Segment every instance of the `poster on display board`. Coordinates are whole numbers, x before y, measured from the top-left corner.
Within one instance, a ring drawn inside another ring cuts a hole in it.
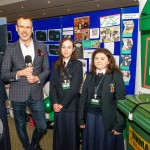
[[[120,41],[120,26],[110,26],[112,27],[108,27],[100,28],[100,38],[101,42],[113,42]]]
[[[95,39],[99,38],[99,28],[91,28],[90,31],[90,39]]]
[[[61,29],[49,29],[48,32],[48,41],[51,42],[57,42],[61,41]]]
[[[138,16],[139,8],[140,7],[131,7],[127,8],[122,8],[122,10],[121,29],[122,34],[121,35],[121,42],[120,61],[120,67],[122,74],[123,72],[123,77],[126,87],[126,93],[129,94],[134,94],[135,92],[135,84],[136,66],[137,49],[138,29],[138,22],[139,14]]]
[[[90,39],[90,28],[89,30],[90,26],[90,17],[88,16],[83,16],[85,17],[80,17],[74,18],[74,38],[75,42],[77,39],[78,41],[81,40],[86,40]]]
[[[111,26],[120,25],[120,14],[116,14],[112,15],[100,17],[100,27],[106,27]]]
[[[123,30],[122,37],[132,37],[133,32],[134,28],[134,21],[132,20],[125,20],[127,21],[123,21],[124,29]]]
[[[35,39],[36,41],[45,42],[47,41],[47,30],[35,30]]]
[[[59,44],[48,44],[47,48],[48,48],[49,57],[50,56],[58,56],[59,46]]]
[[[82,41],[77,41],[73,42],[75,43],[75,49],[77,53],[77,59],[83,59],[83,50]]]

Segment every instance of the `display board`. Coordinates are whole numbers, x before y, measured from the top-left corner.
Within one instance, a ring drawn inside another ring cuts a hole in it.
[[[135,90],[135,83],[136,67],[137,55],[137,50],[138,28],[139,12],[139,8],[137,7],[131,7],[129,8],[122,8],[121,11],[122,16],[121,25],[122,26],[121,29],[122,29],[121,34],[121,45],[120,62],[120,68],[123,74],[125,83],[126,85],[126,92],[129,94],[134,94]]]
[[[7,41],[7,19],[6,18],[2,18],[1,16],[0,21],[0,54],[2,54],[3,56],[3,54],[8,42]]]
[[[127,13],[138,13],[138,7],[132,7],[128,8],[121,9],[121,8],[91,12],[76,14],[64,16],[53,18],[42,19],[33,21],[34,31],[33,36],[35,40],[43,42],[47,45],[49,55],[50,67],[51,68],[53,62],[58,59],[58,55],[59,43],[61,39],[67,36],[72,38],[74,40],[76,47],[78,57],[83,63],[84,72],[89,72],[92,52],[97,48],[101,47],[102,48],[106,48],[110,50],[114,56],[118,65],[121,69],[123,71],[125,71],[124,75],[128,74],[126,71],[130,71],[130,79],[127,83],[124,76],[124,80],[126,85],[127,94],[134,94],[135,84],[136,63],[136,59],[137,45],[136,47],[137,39],[137,29],[138,23],[137,19],[132,21],[134,24],[134,29],[132,33],[132,40],[128,37],[122,37],[122,32],[124,27],[123,25],[122,14]],[[15,30],[15,24],[9,24],[8,27],[8,34],[11,34],[9,42],[15,42],[18,38],[17,34]],[[131,55],[132,59],[132,62],[130,62],[130,66],[126,67],[128,70],[124,69],[125,67],[120,67],[121,63],[126,64],[127,56],[130,60],[130,57],[125,55]],[[133,46],[127,49],[129,50],[122,49],[122,43],[129,43],[127,44]],[[122,59],[124,59],[124,63],[122,63]]]

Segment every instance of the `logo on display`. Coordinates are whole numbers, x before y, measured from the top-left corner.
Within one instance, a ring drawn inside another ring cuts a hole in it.
[[[0,142],[2,140],[3,132],[3,124],[1,118],[0,119]]]
[[[138,133],[133,129],[135,128],[131,128],[133,127],[129,125],[129,144],[134,148],[132,149],[139,150],[149,150],[150,146],[150,144],[148,140],[149,139],[143,139],[145,138],[140,135],[143,135]]]

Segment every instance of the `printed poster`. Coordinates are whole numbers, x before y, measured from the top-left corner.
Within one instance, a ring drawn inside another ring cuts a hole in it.
[[[74,18],[74,38],[75,42],[77,39],[77,41],[82,40],[86,40],[90,39],[90,28],[89,30],[90,26],[90,17],[88,16],[84,16],[86,17],[82,17]]]

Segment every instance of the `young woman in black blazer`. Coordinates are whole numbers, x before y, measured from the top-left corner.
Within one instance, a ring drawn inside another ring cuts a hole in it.
[[[66,38],[61,41],[60,46],[59,54],[59,58],[55,63],[52,70],[50,82],[50,100],[53,107],[55,114],[54,121],[54,125],[53,146],[53,150],[78,150],[79,148],[78,135],[77,114],[78,107],[79,101],[79,92],[82,81],[83,74],[82,67],[82,63],[78,60],[76,58],[76,53],[75,46],[73,42],[70,38]]]
[[[122,74],[119,70],[115,63],[115,60],[113,56],[110,51],[106,49],[101,48],[94,51],[92,57],[91,68],[90,72],[87,76],[83,86],[82,92],[79,104],[78,118],[79,120],[80,128],[83,128],[83,150],[124,150],[124,142],[122,133],[124,128],[124,118],[121,114],[117,109],[117,100],[124,100],[126,94],[125,90],[125,86]]]

